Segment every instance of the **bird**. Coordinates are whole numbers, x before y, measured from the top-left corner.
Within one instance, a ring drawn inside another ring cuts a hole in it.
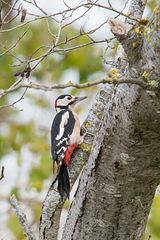
[[[70,182],[68,168],[70,164],[71,158],[73,152],[83,141],[84,136],[81,136],[80,131],[80,123],[79,118],[77,114],[74,109],[75,105],[81,101],[87,98],[86,96],[82,97],[77,97],[69,94],[60,95],[56,100],[54,104],[56,112],[51,128],[51,151],[53,163],[53,172],[54,168],[56,162],[58,168],[56,177],[50,186],[53,187],[58,180],[58,185],[57,189],[62,199],[66,196],[69,200],[70,190]]]

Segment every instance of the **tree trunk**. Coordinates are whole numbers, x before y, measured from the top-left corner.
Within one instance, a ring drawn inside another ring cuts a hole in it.
[[[98,135],[93,147],[89,163],[86,167],[81,178],[80,185],[70,211],[63,236],[63,239],[85,239],[83,240],[92,239],[119,239],[123,240],[130,239],[141,239],[143,234],[155,190],[160,180],[159,169],[160,171],[160,150],[159,146],[160,132],[160,114],[158,108],[160,105],[159,99],[151,96],[138,87],[127,86],[117,88],[111,97],[112,101],[106,112],[105,123],[105,129],[102,127],[101,131],[105,133],[99,152],[97,152],[96,146],[100,144],[100,140]]]
[[[105,104],[104,115],[99,132],[94,141],[88,162],[84,169],[76,195],[69,212],[62,239],[67,240],[107,239],[112,240],[140,240],[143,235],[147,219],[156,188],[160,181],[160,127],[160,105],[159,90],[155,93],[143,90],[141,87],[137,86],[123,84],[123,85],[110,88],[103,86]],[[127,56],[127,63],[125,67],[121,65],[121,73],[132,78],[139,78],[143,79],[147,76],[146,81],[154,80],[159,80],[159,68],[156,68],[160,58],[160,44],[158,38],[160,31],[160,8],[155,13],[155,17],[152,24],[146,27],[140,25],[132,26],[128,31],[128,24],[132,22],[124,23],[113,20],[111,29],[121,44]],[[141,7],[140,1],[134,1],[135,16],[140,19],[143,12],[143,8],[139,11]],[[127,34],[119,32],[114,25],[126,27]],[[113,92],[108,97],[108,89]],[[159,85],[158,81],[155,84]],[[130,9],[133,9],[133,5]]]

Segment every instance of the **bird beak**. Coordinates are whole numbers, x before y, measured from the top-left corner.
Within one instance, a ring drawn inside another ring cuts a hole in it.
[[[83,100],[87,98],[87,96],[83,96],[85,97],[75,97],[74,104],[76,104]]]

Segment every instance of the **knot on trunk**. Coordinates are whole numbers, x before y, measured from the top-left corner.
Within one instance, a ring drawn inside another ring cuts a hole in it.
[[[134,26],[128,23],[122,22],[122,21],[111,18],[110,17],[108,24],[109,22],[109,25],[113,34],[115,35],[122,36],[127,36],[128,33],[133,27]]]

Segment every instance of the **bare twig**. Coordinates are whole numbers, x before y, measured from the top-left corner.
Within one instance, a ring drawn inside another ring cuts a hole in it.
[[[2,166],[1,170],[1,174],[0,179],[1,181],[4,177],[4,166]]]
[[[103,43],[107,42],[107,39],[103,39],[105,40],[90,41],[86,43],[77,45],[77,46],[70,47],[62,49],[62,48],[57,49],[54,42],[53,45],[41,56],[33,59],[29,61],[28,62],[28,63],[36,61],[35,65],[32,67],[31,71],[35,69],[46,57],[54,53],[63,53],[75,50],[81,48],[86,47],[90,45],[101,43]]]
[[[91,2],[93,3],[83,3],[77,6],[70,8],[68,8],[62,11],[60,11],[56,13],[50,14],[50,15],[48,14],[36,4],[35,6],[42,11],[43,11],[44,16],[36,17],[35,18],[30,20],[27,22],[23,23],[11,28],[3,30],[0,31],[2,33],[13,31],[24,26],[36,21],[40,20],[41,19],[52,18],[57,16],[61,16],[67,13],[69,13],[81,8],[87,7],[91,8],[91,6],[102,8],[108,10],[109,10],[127,18],[132,20],[136,22],[138,22],[138,20],[130,15],[127,15],[127,14],[117,10],[118,9],[112,8],[114,7],[109,7],[105,5],[97,4],[99,3],[95,3]],[[3,22],[3,24],[8,24],[8,22]],[[16,10],[18,11],[19,14],[19,9],[13,9]]]
[[[63,26],[63,28],[67,27],[67,26],[72,24],[78,20],[82,18],[86,15],[87,11],[88,13],[92,7],[91,5],[86,11],[79,16],[74,19],[70,22],[69,22]],[[71,14],[71,16],[72,16],[72,15]]]
[[[115,12],[124,16],[126,16],[122,11],[120,12],[112,7],[110,3],[109,7],[99,4],[98,5],[98,1],[94,2],[84,3],[84,1],[81,2],[77,5],[73,7],[69,7],[69,6],[65,4],[67,8],[62,11],[57,12],[49,15],[49,14],[40,7],[35,0],[31,2],[27,1],[25,1],[33,5],[40,10],[43,15],[44,13],[44,16],[37,16],[33,19],[32,19],[27,22],[21,24],[10,29],[6,29],[1,31],[2,32],[8,32],[36,21],[43,19],[47,19],[51,18],[55,20],[54,17],[61,16],[62,16],[62,20],[59,24],[58,33],[55,41],[52,45],[44,47],[48,48],[44,53],[37,57],[33,58],[34,54],[41,49],[42,49],[42,46],[38,47],[29,58],[24,60],[20,59],[11,52],[12,48],[13,48],[18,44],[21,39],[19,39],[17,43],[12,46],[2,54],[9,53],[21,63],[19,64],[25,64],[27,65],[31,63],[36,62],[35,63],[32,67],[31,71],[35,69],[45,58],[54,53],[63,53],[77,49],[91,45],[105,42],[107,43],[113,39],[106,39],[97,41],[90,37],[89,34],[92,34],[105,24],[108,21],[106,21],[99,26],[99,28],[96,28],[92,30],[87,33],[83,33],[82,35],[81,31],[80,34],[72,37],[70,39],[66,38],[66,40],[59,43],[59,39],[61,34],[62,29],[76,21],[80,18],[84,16],[92,7],[97,7],[101,8]],[[63,45],[65,45],[73,40],[82,36],[83,35],[86,35],[91,40],[86,43],[77,45],[78,46],[73,46],[62,48]],[[66,23],[63,27],[62,25],[62,21],[66,20],[68,18],[67,14],[69,13],[70,14],[69,18],[73,15],[74,11],[78,10],[79,8],[83,8],[84,10],[84,6],[88,8],[83,14],[73,20],[69,23]],[[19,14],[21,10],[19,6],[17,9],[18,13]],[[12,9],[16,10],[15,3],[12,7]],[[60,47],[61,45],[61,48],[57,48],[58,46]],[[48,27],[49,29],[49,25],[48,23]]]
[[[5,16],[3,17],[2,24],[3,25],[7,24],[13,21],[19,14],[19,10],[17,8],[17,14],[7,21],[5,23],[5,21],[11,14],[11,13],[15,7],[18,1],[19,0],[17,0],[12,4],[14,5],[9,4],[7,1],[1,0],[1,2],[9,7],[9,10]]]
[[[42,202],[42,201],[39,197],[37,200],[37,197],[31,197],[29,193],[28,196],[24,197],[21,197],[21,202],[22,202],[27,205],[29,206],[35,204],[33,205],[37,204],[41,204]],[[8,195],[6,194],[7,195],[2,195],[1,193],[0,198],[0,200],[8,201]]]
[[[116,37],[113,37],[109,39],[98,40],[94,40],[90,38],[91,41],[87,42],[88,43],[81,44],[67,48],[62,48],[63,45],[65,45],[70,42],[79,38],[84,35],[86,35],[88,38],[88,35],[93,33],[98,30],[98,27],[87,32],[84,32],[80,31],[80,33],[72,37],[68,38],[67,38],[63,41],[58,43],[58,41],[56,45],[55,46],[55,42],[50,46],[42,46],[35,50],[32,54],[28,60],[23,60],[22,59],[23,63],[29,64],[35,62],[37,63],[32,67],[31,71],[37,67],[46,57],[54,53],[64,53],[66,52],[75,50],[81,48],[89,46],[89,45],[105,43],[108,44]],[[42,48],[46,48],[47,50],[41,55],[37,57],[33,58],[32,58],[35,54],[36,53]],[[99,28],[103,26],[106,22],[105,22],[99,26]],[[61,48],[57,48],[57,47],[61,47]]]
[[[63,19],[62,20],[59,24],[58,28],[58,32],[54,43],[56,47],[57,43],[58,44],[60,37],[62,29],[62,25]]]
[[[21,36],[20,35],[18,39],[11,47],[7,48],[7,50],[5,46],[1,46],[6,49],[6,50],[2,53],[0,54],[0,58],[1,57],[9,52],[10,54],[12,49],[13,50],[18,44],[26,34],[28,32],[28,28]]]
[[[0,2],[0,29],[2,26],[2,2]]]
[[[127,0],[124,5],[121,11],[120,11],[122,14],[125,9],[129,1],[130,0]],[[116,18],[120,16],[120,14],[117,14],[118,15],[114,18]],[[109,1],[108,0],[108,2],[109,2]]]
[[[31,228],[28,223],[26,215],[23,211],[21,207],[22,206],[19,206],[18,202],[15,196],[16,195],[12,195],[10,198],[10,201],[11,205],[15,211],[20,223],[22,226],[24,230],[26,236],[28,240],[36,240],[36,239],[31,229]]]
[[[0,109],[11,107],[14,107],[14,105],[21,101],[22,100],[23,100],[28,88],[26,86],[26,88],[20,98],[17,99],[17,100],[10,104],[5,104],[7,105],[0,106]]]

